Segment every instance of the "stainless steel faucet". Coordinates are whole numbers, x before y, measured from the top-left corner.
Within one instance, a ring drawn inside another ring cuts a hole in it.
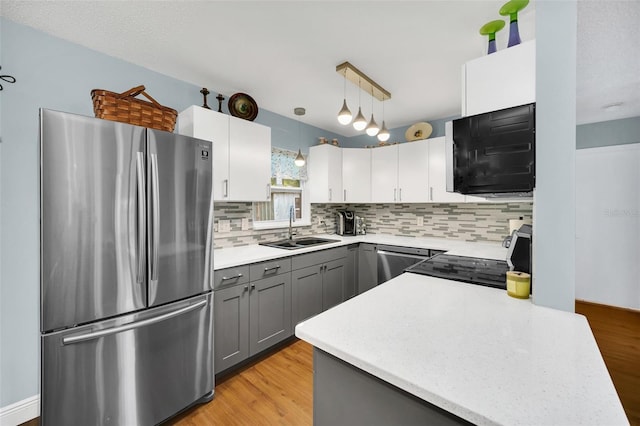
[[[292,231],[292,222],[295,222],[295,210],[293,204],[290,208],[289,213],[289,227],[288,231],[289,239],[292,240],[294,236],[298,234]]]

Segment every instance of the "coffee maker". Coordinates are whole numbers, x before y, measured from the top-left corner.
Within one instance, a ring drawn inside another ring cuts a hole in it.
[[[344,236],[345,235],[356,235],[357,233],[356,216],[354,211],[342,210],[337,212],[336,229],[336,234]]]

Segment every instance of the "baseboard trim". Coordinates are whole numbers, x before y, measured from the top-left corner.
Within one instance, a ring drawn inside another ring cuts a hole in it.
[[[4,407],[0,407],[0,426],[16,426],[35,418],[39,416],[40,412],[40,395],[38,394]]]

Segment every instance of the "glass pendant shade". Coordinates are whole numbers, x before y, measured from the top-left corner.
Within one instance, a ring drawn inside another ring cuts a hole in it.
[[[346,99],[344,99],[343,105],[341,109],[338,114],[338,120],[340,124],[344,125],[348,125],[352,120],[352,114],[348,107],[347,108]]]
[[[354,129],[359,131],[364,130],[367,125],[367,123],[366,119],[363,115],[360,106],[358,112],[358,113],[355,118],[352,124],[353,124]]]
[[[370,121],[367,126],[366,129],[366,133],[370,136],[375,136],[379,133],[379,128],[376,122],[375,122],[373,114],[372,113]]]
[[[384,120],[383,119],[382,127],[379,132],[378,131],[377,137],[379,141],[384,142],[388,141],[390,137],[390,133],[386,127]]]
[[[301,153],[301,152],[300,148],[299,151],[295,159],[294,158],[294,163],[297,167],[301,167],[304,166],[306,161]]]

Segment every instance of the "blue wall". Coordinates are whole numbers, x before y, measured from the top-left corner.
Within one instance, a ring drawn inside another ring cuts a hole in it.
[[[576,127],[576,148],[580,149],[604,146],[640,143],[640,117],[628,118],[588,124],[580,125]]]
[[[376,137],[372,137],[365,134],[348,138],[342,146],[354,148],[377,145],[379,142]],[[430,138],[445,136],[445,123],[448,121],[459,118],[461,116],[453,116],[445,118],[433,120],[425,119],[428,123],[432,125],[433,130]],[[406,142],[405,133],[410,126],[404,126],[389,130],[390,134],[389,143],[398,142]]]
[[[180,111],[193,104],[202,105],[202,99],[199,87],[53,37],[0,17],[1,59],[2,73],[14,76],[18,81],[14,84],[3,84],[4,89],[0,94],[0,217],[0,408],[37,394],[39,390],[39,293],[38,112],[41,107],[93,116],[90,91],[95,88],[123,91],[143,83],[148,92],[161,103]],[[271,127],[273,145],[294,150],[306,148],[317,143],[319,136],[334,138],[340,136],[265,110],[260,110],[256,121]],[[215,88],[209,87],[212,93],[217,93]]]

